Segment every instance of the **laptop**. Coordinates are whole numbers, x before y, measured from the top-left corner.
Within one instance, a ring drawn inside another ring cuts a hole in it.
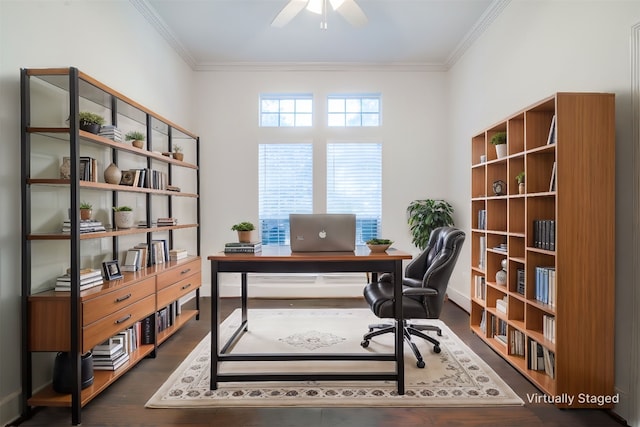
[[[355,214],[289,214],[290,230],[290,243],[292,252],[353,252],[355,248],[356,220]]]

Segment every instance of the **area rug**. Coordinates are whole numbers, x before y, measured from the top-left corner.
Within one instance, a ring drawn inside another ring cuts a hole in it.
[[[376,406],[419,407],[459,407],[520,405],[524,403],[496,373],[474,353],[441,321],[424,321],[442,327],[441,353],[436,354],[425,340],[415,338],[427,365],[424,369],[417,368],[415,357],[405,344],[405,394],[398,396],[395,381],[335,381],[218,383],[217,390],[209,390],[210,352],[210,334],[203,339],[145,405],[150,408],[259,407],[287,406],[310,407],[341,406],[345,407]],[[346,353],[367,352],[393,353],[393,334],[387,334],[373,338],[367,348],[362,348],[360,342],[369,324],[382,322],[367,309],[250,309],[249,314],[249,329],[232,348],[231,353],[276,352],[313,352]],[[290,362],[222,362],[220,372],[348,372],[394,371],[395,362],[375,361],[318,361]],[[225,342],[240,322],[240,313],[237,309],[220,325],[221,343]]]

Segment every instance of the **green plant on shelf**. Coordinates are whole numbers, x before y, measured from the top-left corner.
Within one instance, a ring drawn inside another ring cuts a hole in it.
[[[80,112],[79,115],[79,121],[82,123],[92,124],[103,125],[105,122],[105,118],[100,115],[95,113],[89,112]]]
[[[506,144],[507,140],[507,136],[506,132],[502,131],[498,132],[492,137],[491,142],[492,145],[499,145]]]
[[[132,140],[144,141],[145,140],[145,136],[142,132],[136,131],[131,131],[125,134],[125,140],[129,141]]]
[[[116,212],[132,211],[133,210],[131,207],[127,206],[121,206],[117,207],[113,207],[112,209]]]
[[[83,202],[80,203],[79,208],[80,209],[86,209],[91,210],[92,208],[92,204],[83,201]]]
[[[251,231],[255,229],[255,225],[250,222],[241,222],[232,226],[231,230],[236,231]]]

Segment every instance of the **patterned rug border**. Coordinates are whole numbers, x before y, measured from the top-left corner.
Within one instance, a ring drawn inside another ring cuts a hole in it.
[[[208,390],[210,341],[210,334],[204,337],[179,366],[148,401],[145,406],[149,408],[265,407],[321,407],[334,406],[351,407],[378,406],[401,407],[468,407],[491,406],[520,406],[524,403],[503,380],[441,321],[428,321],[442,328],[442,353],[438,356],[446,358],[448,353],[456,366],[460,366],[471,379],[469,386],[451,386],[449,378],[439,379],[440,385],[409,382],[406,364],[415,364],[413,356],[406,356],[405,370],[407,378],[404,395],[398,395],[395,389],[395,382],[355,382],[346,384],[339,382],[271,383],[220,383],[217,390]],[[250,325],[252,316],[266,316],[276,312],[285,315],[300,316],[303,312],[335,316],[365,316],[368,320],[379,321],[366,309],[331,309],[313,310],[291,309],[259,309],[250,311]],[[221,335],[239,321],[240,312],[236,310],[220,325]],[[288,337],[292,341],[300,340],[300,346],[308,342],[305,337],[293,336]],[[340,341],[329,333],[321,339]],[[292,345],[297,345],[296,341],[286,343]]]

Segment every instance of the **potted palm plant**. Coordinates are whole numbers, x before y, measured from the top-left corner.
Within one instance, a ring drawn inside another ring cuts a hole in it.
[[[507,132],[501,131],[494,134],[491,140],[491,144],[495,146],[496,151],[496,155],[498,159],[506,157],[507,153]]]
[[[447,202],[443,200],[423,199],[425,200],[415,200],[409,204],[407,209],[408,217],[408,222],[412,236],[412,243],[421,250],[425,248],[427,244],[432,231],[438,227],[447,226],[453,226],[454,224],[452,216],[453,212],[453,207]]]
[[[79,125],[80,129],[94,134],[98,134],[101,126],[105,123],[105,119],[100,115],[95,113],[89,112],[79,112]]]
[[[256,227],[250,222],[241,222],[232,226],[231,230],[237,231],[238,237],[238,241],[241,243],[247,243],[251,242],[251,233]]]

